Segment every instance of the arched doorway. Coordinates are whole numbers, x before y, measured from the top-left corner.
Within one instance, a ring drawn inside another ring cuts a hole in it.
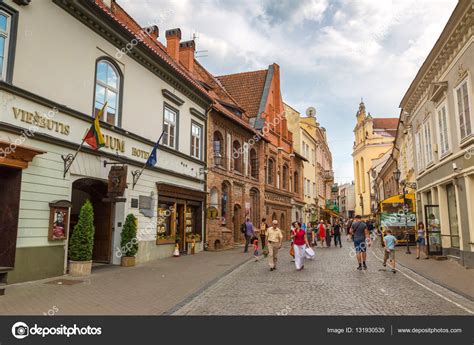
[[[280,216],[280,222],[279,226],[283,233],[284,234],[288,233],[286,232],[287,229],[285,221],[285,216],[283,212]]]
[[[234,205],[233,215],[234,233],[234,241],[235,243],[239,243],[242,237],[242,235],[240,231],[240,226],[242,223],[242,217],[241,206],[237,204]]]
[[[72,187],[72,204],[70,222],[70,232],[69,237],[70,239],[75,227],[77,223],[80,210],[85,201],[89,199],[93,205],[94,217],[94,228],[95,226],[93,253],[93,262],[110,263],[112,250],[112,225],[113,203],[104,201],[107,196],[107,183],[99,180],[84,178],[73,182]]]

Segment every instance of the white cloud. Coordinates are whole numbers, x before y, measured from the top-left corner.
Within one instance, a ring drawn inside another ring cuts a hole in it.
[[[368,0],[346,1],[312,0],[299,1],[287,0],[202,1],[182,0],[117,0],[120,4],[144,25],[161,13],[171,9],[173,13],[160,27],[160,36],[163,41],[166,28],[181,27],[184,39],[189,39],[193,31],[198,31],[200,36],[197,42],[197,50],[208,50],[207,57],[200,60],[212,73],[221,74],[263,68],[276,61],[281,67],[283,95],[286,101],[303,113],[307,106],[316,106],[318,110],[318,120],[328,131],[328,136],[333,153],[336,176],[346,177],[353,175],[351,157],[355,116],[360,97],[364,97],[368,109],[374,116],[397,117],[399,112],[398,105],[404,93],[441,32],[456,4],[456,0]]]

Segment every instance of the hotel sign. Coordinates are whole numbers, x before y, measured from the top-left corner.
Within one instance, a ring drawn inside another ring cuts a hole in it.
[[[36,111],[34,113],[21,109],[14,107],[12,107],[15,119],[16,119],[40,128],[44,128],[50,131],[53,131],[68,136],[70,133],[70,126],[60,122],[53,120],[54,115],[58,112],[56,108],[47,113],[48,114],[43,115]]]

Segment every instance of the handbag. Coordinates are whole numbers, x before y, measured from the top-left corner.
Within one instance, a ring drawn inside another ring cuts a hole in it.
[[[289,252],[290,256],[294,257],[295,255],[293,244],[290,248],[290,251]]]
[[[306,247],[305,252],[305,256],[307,259],[311,259],[314,258],[315,254],[314,250],[310,247]]]

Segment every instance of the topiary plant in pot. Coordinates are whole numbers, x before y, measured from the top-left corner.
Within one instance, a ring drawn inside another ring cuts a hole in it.
[[[73,276],[85,276],[91,274],[93,248],[94,242],[94,234],[95,230],[94,225],[94,215],[92,203],[87,199],[81,208],[79,215],[78,222],[75,226],[69,242],[68,255],[69,253],[69,274]]]
[[[138,251],[137,226],[137,218],[133,214],[129,214],[126,219],[121,235],[121,266],[128,267],[135,266],[135,257]]]

